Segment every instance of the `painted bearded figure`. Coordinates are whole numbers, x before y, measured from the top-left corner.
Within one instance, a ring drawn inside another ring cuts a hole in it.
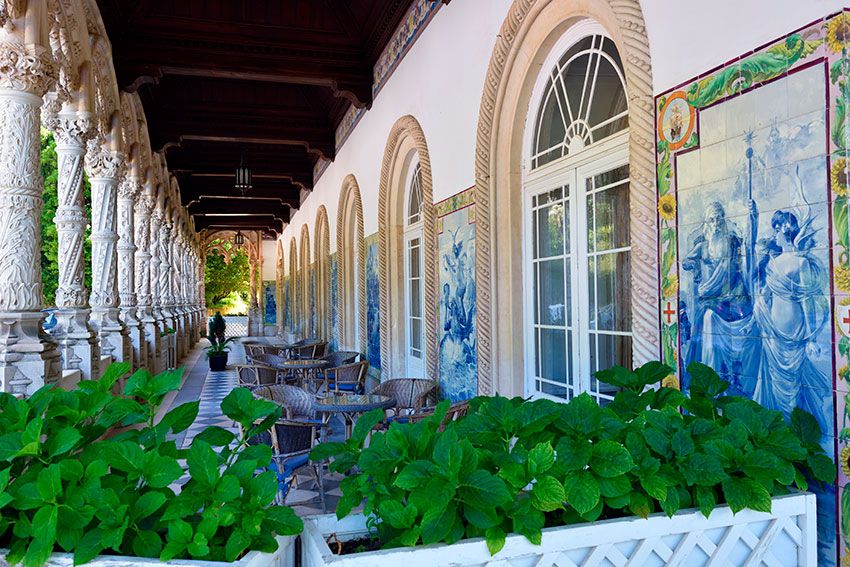
[[[692,284],[686,291],[689,308],[688,318],[691,322],[690,340],[684,366],[695,361],[711,366],[731,384],[730,393],[752,396],[758,371],[758,341],[752,338],[757,335],[753,323],[753,309],[752,292],[743,257],[748,243],[738,235],[726,217],[725,208],[718,202],[712,202],[707,207],[702,227],[692,234],[682,269],[690,273]],[[690,380],[685,371],[683,386],[687,387]]]

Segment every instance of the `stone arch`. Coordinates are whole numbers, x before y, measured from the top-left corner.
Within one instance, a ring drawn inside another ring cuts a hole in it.
[[[337,249],[339,265],[338,281],[339,321],[339,330],[340,344],[365,352],[367,343],[365,269],[366,259],[363,210],[359,186],[354,175],[348,174],[343,181],[337,214]],[[358,315],[356,320],[352,314],[356,311]],[[357,336],[353,336],[356,328]],[[358,320],[360,325],[354,325]],[[357,251],[356,257],[353,250]]]
[[[391,129],[384,152],[381,171],[378,208],[381,356],[382,370],[392,377],[403,373],[401,366],[406,358],[401,350],[404,343],[403,315],[404,311],[403,287],[399,271],[403,265],[402,232],[404,225],[403,214],[405,162],[414,151],[418,157],[421,169],[423,240],[423,299],[425,335],[424,359],[426,377],[437,380],[437,348],[436,318],[437,279],[435,213],[433,202],[432,169],[424,131],[418,121],[413,116],[407,115],[400,118]]]
[[[58,63],[59,77],[51,92],[45,98],[45,109],[48,114],[57,114],[63,106],[66,111],[75,111],[87,116],[92,110],[92,87],[90,42],[85,10],[80,0],[51,0],[48,4],[48,17],[52,18],[48,35],[53,58]]]
[[[289,311],[289,327],[288,331],[295,333],[297,331],[296,318],[300,304],[298,281],[298,270],[297,247],[296,238],[293,236],[290,241],[289,262],[289,299],[287,307]]]
[[[299,266],[299,297],[300,301],[299,310],[300,323],[298,327],[301,331],[304,338],[311,336],[315,331],[312,324],[311,309],[312,296],[310,283],[311,279],[311,254],[309,230],[305,222],[302,226],[300,235]]]
[[[519,190],[523,132],[532,88],[548,51],[570,26],[582,18],[592,18],[601,24],[612,37],[623,59],[629,99],[629,141],[631,192],[630,198],[632,259],[633,358],[636,365],[659,355],[657,271],[656,197],[654,187],[654,118],[649,44],[639,0],[514,0],[503,23],[490,59],[480,106],[475,164],[477,315],[478,337],[479,393],[486,395],[499,390],[507,395],[523,393],[516,383],[517,376],[524,376],[523,347],[517,343],[515,330],[522,327],[522,290],[521,245],[513,236],[521,227]]]
[[[105,35],[93,36],[92,52],[94,99],[94,125],[97,137],[92,142],[102,145],[111,150],[122,150],[121,144],[122,140],[119,94],[112,60],[110,43]]]
[[[324,340],[330,340],[331,327],[330,282],[330,268],[329,264],[330,250],[330,237],[328,216],[325,205],[319,205],[314,226],[315,246],[314,256],[315,268],[315,298],[316,312],[315,321],[316,327],[314,331],[318,337]]]

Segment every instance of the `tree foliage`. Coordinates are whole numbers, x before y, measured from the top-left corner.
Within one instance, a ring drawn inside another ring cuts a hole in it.
[[[43,289],[43,299],[45,307],[55,305],[55,296],[58,286],[59,271],[58,264],[58,240],[57,231],[54,219],[58,205],[58,162],[54,137],[50,132],[42,129],[41,140],[41,171],[44,181],[43,200],[44,204],[41,215],[41,262]],[[90,223],[86,230],[84,245],[85,284],[87,289],[91,290],[91,252]],[[84,174],[84,189],[86,217],[91,218],[90,198],[91,194],[88,178]]]
[[[220,253],[213,251],[207,255],[205,270],[205,293],[206,305],[210,308],[220,308],[222,300],[234,292],[246,297],[249,291],[249,283],[250,273],[247,255],[241,251],[231,251],[231,260],[228,264]]]

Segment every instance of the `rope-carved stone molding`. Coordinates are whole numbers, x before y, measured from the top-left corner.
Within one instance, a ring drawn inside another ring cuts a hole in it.
[[[299,298],[301,302],[299,306],[299,312],[301,320],[301,324],[300,329],[304,338],[309,337],[313,331],[310,307],[311,296],[310,281],[311,260],[310,257],[310,245],[309,228],[305,222],[302,226],[300,234],[299,267]]]
[[[391,192],[404,191],[405,187],[390,187],[391,177],[400,164],[397,150],[406,137],[410,137],[417,153],[421,170],[422,211],[423,224],[424,286],[423,291],[425,338],[425,366],[427,378],[438,379],[437,344],[437,276],[435,214],[433,198],[432,173],[429,154],[424,133],[418,121],[413,116],[407,115],[400,118],[391,129],[384,152],[380,179],[378,213],[379,239],[379,261],[381,361],[383,372],[389,368],[392,336],[389,321],[395,314],[389,312],[390,302],[390,255],[392,251],[393,228],[404,223],[392,211]]]
[[[288,331],[295,333],[298,329],[297,322],[299,314],[298,309],[300,305],[299,300],[298,272],[297,245],[295,237],[292,237],[290,241],[289,264],[289,279],[290,289],[288,305],[289,311],[289,327]]]
[[[314,231],[316,238],[314,255],[316,267],[316,310],[317,334],[320,329],[325,336],[319,337],[323,340],[330,340],[331,331],[330,280],[330,268],[329,264],[330,254],[330,235],[327,211],[325,205],[319,205],[317,212]]]
[[[345,302],[345,286],[348,279],[347,275],[352,269],[358,280],[357,284],[358,295],[355,299],[356,304],[353,308],[358,311],[359,317],[358,343],[362,352],[367,351],[366,298],[365,269],[366,255],[364,243],[364,223],[362,201],[359,186],[354,175],[348,174],[343,181],[337,214],[337,246],[339,266],[338,279],[338,299],[340,303],[338,335],[344,337],[352,307]],[[345,221],[349,208],[353,207],[354,235],[357,247],[356,270],[349,263],[348,250],[355,244],[349,241],[349,231]]]
[[[558,21],[544,21],[554,30],[571,19],[600,15],[599,21],[608,28],[622,56],[629,98],[629,141],[631,241],[631,283],[633,330],[633,360],[637,364],[657,357],[660,349],[657,279],[657,225],[654,180],[654,115],[649,45],[639,0],[609,0],[605,3],[578,2],[562,0],[514,0],[502,25],[488,67],[480,106],[475,162],[476,241],[478,383],[480,395],[494,393],[494,353],[498,345],[494,345],[495,294],[500,283],[494,274],[497,256],[495,225],[499,211],[495,210],[496,191],[506,191],[505,187],[498,187],[496,163],[506,157],[494,155],[498,138],[506,135],[498,121],[506,96],[506,86],[513,68],[543,45],[524,45],[535,18],[548,6],[558,4]]]

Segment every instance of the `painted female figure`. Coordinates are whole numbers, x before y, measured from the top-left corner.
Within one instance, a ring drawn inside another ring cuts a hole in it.
[[[776,211],[771,218],[772,239],[760,241],[760,259],[753,275],[756,292],[754,315],[762,336],[762,348],[758,379],[753,398],[765,407],[780,410],[788,417],[795,406],[814,414],[827,436],[831,430],[831,420],[826,419],[831,387],[829,378],[811,361],[821,351],[817,340],[829,317],[829,306],[823,290],[824,266],[811,252],[816,231],[812,226],[813,218],[798,175],[797,180],[798,199],[803,204],[804,216],[800,222],[795,214],[787,211]],[[751,215],[757,218],[755,203],[750,201]]]

